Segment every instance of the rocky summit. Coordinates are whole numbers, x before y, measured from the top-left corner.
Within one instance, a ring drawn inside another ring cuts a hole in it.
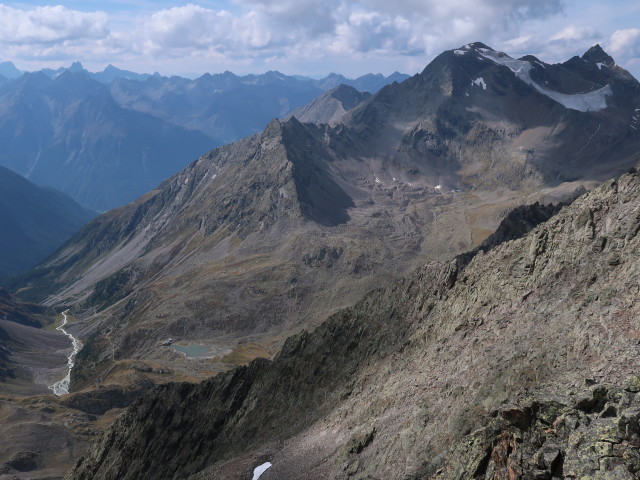
[[[326,124],[335,125],[341,121],[345,114],[371,95],[367,92],[360,92],[354,88],[343,84],[341,84],[321,95],[308,104],[297,109],[285,116],[285,120],[294,117],[299,121],[305,123]]]
[[[196,385],[183,383],[163,385],[136,401],[79,463],[67,479],[190,478],[249,478],[253,468],[268,461],[272,464],[261,479],[337,478],[437,479],[488,478],[636,478],[640,465],[640,378],[639,333],[640,175],[632,172],[585,194],[521,238],[506,241],[477,254],[464,266],[458,261],[428,264],[386,289],[374,291],[354,306],[337,313],[311,333],[304,332],[289,339],[273,362],[261,359]]]

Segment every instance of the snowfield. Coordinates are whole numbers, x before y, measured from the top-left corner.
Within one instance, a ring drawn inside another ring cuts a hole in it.
[[[484,57],[498,64],[506,66],[520,79],[541,93],[561,104],[566,108],[585,112],[601,110],[607,107],[606,101],[605,97],[613,95],[612,88],[608,85],[590,92],[578,94],[565,94],[551,90],[539,85],[530,78],[530,70],[533,68],[530,62],[521,60],[514,59],[503,53],[499,53],[488,49],[478,49],[479,53]]]

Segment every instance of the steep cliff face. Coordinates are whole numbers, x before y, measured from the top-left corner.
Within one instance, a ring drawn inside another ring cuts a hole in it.
[[[511,240],[478,254],[462,269],[457,261],[430,264],[387,289],[374,292],[358,304],[333,316],[316,330],[290,338],[274,361],[260,360],[197,385],[171,384],[158,388],[136,402],[78,464],[68,479],[163,478],[249,478],[253,467],[268,460],[274,465],[262,475],[266,479],[323,478],[585,478],[635,478],[640,462],[636,449],[640,440],[638,387],[640,318],[640,175],[630,172],[581,197],[522,238]]]

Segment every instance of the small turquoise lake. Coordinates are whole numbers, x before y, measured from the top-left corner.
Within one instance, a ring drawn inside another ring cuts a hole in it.
[[[184,354],[188,357],[208,357],[212,354],[210,346],[197,344],[185,345],[175,345],[171,345],[175,350]]]

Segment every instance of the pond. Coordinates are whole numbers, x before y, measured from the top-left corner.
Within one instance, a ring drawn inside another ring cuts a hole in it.
[[[186,355],[186,357],[208,357],[212,356],[212,352],[210,346],[198,344],[182,345],[175,345],[175,344],[171,346],[177,351]]]

